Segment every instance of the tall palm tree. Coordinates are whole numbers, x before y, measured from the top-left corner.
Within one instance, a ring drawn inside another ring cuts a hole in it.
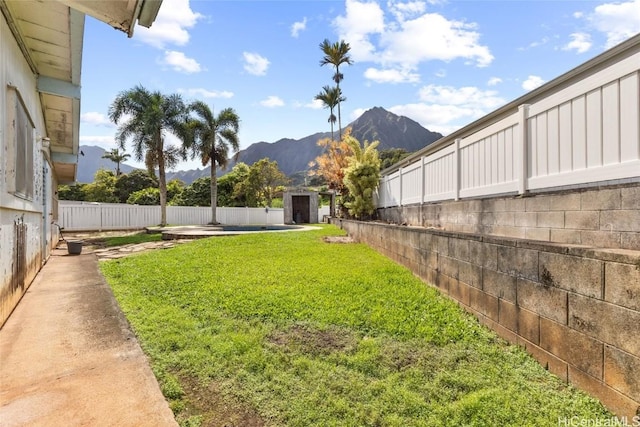
[[[120,152],[119,148],[114,148],[107,152],[102,155],[102,158],[110,160],[116,164],[116,177],[121,176],[120,165],[122,163],[131,157],[130,155],[124,152]]]
[[[339,66],[343,64],[351,65],[353,62],[349,55],[350,45],[342,40],[331,44],[327,38],[319,45],[324,55],[320,62],[321,67],[328,64],[335,66],[335,72],[333,79],[338,89],[344,76],[340,72]],[[341,112],[340,105],[340,100],[337,105],[338,107],[338,122],[340,139],[342,139]]]
[[[144,160],[149,171],[153,172],[156,166],[158,168],[161,214],[161,226],[167,225],[166,214],[167,192],[165,169],[175,164],[180,155],[185,155],[174,146],[165,147],[165,140],[166,132],[171,132],[184,142],[188,137],[188,130],[186,124],[188,116],[187,109],[179,94],[165,95],[157,91],[151,92],[139,85],[131,89],[119,93],[109,108],[109,119],[120,126],[116,134],[116,140],[123,150],[128,139],[132,139],[135,158],[139,161]]]
[[[324,107],[330,109],[330,115],[328,120],[331,125],[331,140],[334,141],[334,125],[336,121],[336,117],[334,114],[334,109],[341,101],[345,101],[347,99],[341,96],[339,87],[323,86],[323,91],[317,94],[314,98],[315,100],[319,100],[323,103]]]
[[[225,108],[216,117],[207,104],[201,101],[196,101],[190,104],[189,109],[196,117],[189,120],[189,128],[191,136],[187,146],[192,151],[192,157],[200,157],[203,166],[211,165],[210,175],[211,203],[211,224],[217,224],[216,212],[217,202],[217,167],[226,168],[228,164],[230,149],[234,154],[234,160],[236,162],[240,151],[238,134],[240,119],[233,108]]]

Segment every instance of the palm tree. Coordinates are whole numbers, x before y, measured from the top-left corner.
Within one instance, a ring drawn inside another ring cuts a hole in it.
[[[165,95],[157,91],[151,92],[139,85],[131,89],[119,93],[109,108],[109,119],[120,126],[116,134],[116,140],[123,150],[128,139],[132,138],[134,155],[137,161],[144,161],[149,171],[153,173],[156,166],[158,168],[161,212],[161,226],[167,225],[166,216],[167,190],[165,168],[175,165],[180,157],[185,157],[183,152],[174,146],[164,147],[166,132],[171,132],[184,142],[188,137],[188,130],[186,124],[188,116],[186,106],[179,94]]]
[[[109,152],[105,152],[102,156],[102,158],[110,160],[116,164],[116,177],[121,176],[120,165],[122,163],[131,157],[130,154],[125,153],[124,151],[122,152],[119,151],[119,148],[113,148]]]
[[[333,79],[338,89],[344,76],[340,73],[339,66],[343,64],[351,65],[353,62],[348,54],[350,50],[350,45],[342,40],[331,44],[327,38],[319,45],[324,55],[324,56],[320,62],[321,67],[328,64],[335,66],[335,72]],[[342,138],[341,113],[340,105],[340,101],[338,101],[338,116],[339,134],[341,140]]]
[[[334,114],[334,109],[341,101],[345,101],[347,99],[343,97],[342,98],[339,87],[334,87],[324,86],[323,91],[317,94],[313,99],[322,101],[324,107],[330,109],[330,115],[328,120],[331,125],[331,140],[334,141],[334,125],[336,121],[336,117]]]
[[[238,133],[240,120],[234,109],[230,108],[223,109],[216,117],[207,104],[201,101],[196,101],[189,105],[189,110],[194,113],[196,117],[189,120],[189,128],[191,135],[187,148],[191,148],[192,158],[199,157],[203,166],[211,165],[210,175],[211,203],[212,214],[211,219],[211,224],[218,224],[216,216],[217,198],[217,167],[226,168],[228,164],[230,149],[234,154],[234,161],[237,161],[240,149]]]

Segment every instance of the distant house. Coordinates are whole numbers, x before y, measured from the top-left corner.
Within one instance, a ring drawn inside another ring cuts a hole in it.
[[[163,0],[125,0],[91,1],[66,0],[54,1],[16,0],[0,0],[0,273],[0,326],[4,323],[51,252],[58,240],[56,191],[58,184],[73,183],[76,179],[79,146],[80,82],[85,15],[89,15],[131,35],[136,23],[149,28],[156,17]]]

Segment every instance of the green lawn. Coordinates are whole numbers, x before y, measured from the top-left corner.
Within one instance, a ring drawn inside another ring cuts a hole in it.
[[[550,374],[518,347],[508,345],[445,297],[413,276],[409,271],[360,244],[325,243],[322,236],[343,234],[331,225],[317,231],[255,234],[204,239],[170,249],[101,263],[101,268],[152,363],[163,391],[181,425],[292,426],[558,426],[558,418],[610,419],[611,415],[599,403]]]
[[[151,234],[144,232],[138,232],[120,236],[112,236],[92,237],[84,239],[83,240],[86,244],[101,247],[107,247],[122,246],[130,244],[135,244],[160,241],[162,240],[162,234],[158,233]]]

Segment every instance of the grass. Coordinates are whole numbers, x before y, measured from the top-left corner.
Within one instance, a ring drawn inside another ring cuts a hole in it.
[[[122,246],[130,244],[137,244],[141,243],[161,241],[163,236],[159,233],[149,234],[145,232],[137,233],[119,236],[108,236],[83,239],[87,244],[100,247],[109,247]]]
[[[517,346],[508,345],[445,297],[413,276],[409,271],[360,244],[327,244],[322,237],[343,233],[331,225],[317,231],[255,234],[204,239],[171,249],[101,263],[101,268],[152,363],[152,367],[181,426],[241,425],[246,426],[466,426],[509,425],[528,426],[557,425],[559,419],[610,419],[611,415],[598,402],[550,374]]]

